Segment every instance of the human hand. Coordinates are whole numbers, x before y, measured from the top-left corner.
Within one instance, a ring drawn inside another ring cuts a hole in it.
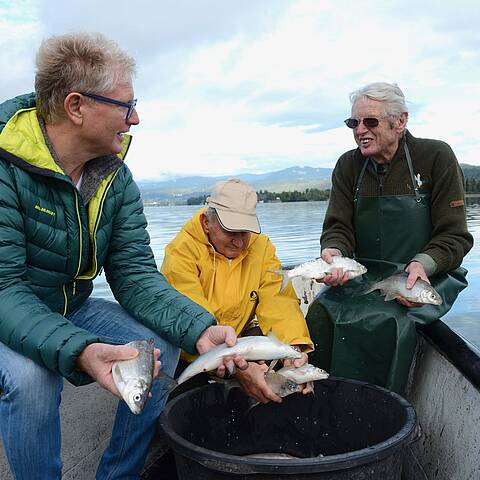
[[[320,282],[330,286],[337,286],[345,284],[349,279],[349,273],[345,271],[341,268],[333,268],[331,272],[327,275],[321,279],[317,279],[317,282]],[[328,263],[332,263],[333,257],[338,256],[342,256],[342,252],[338,249],[334,248],[327,248],[321,251],[321,258]]]
[[[283,364],[285,367],[292,366],[296,368],[298,368],[308,363],[308,357],[306,353],[302,352],[302,357],[297,359],[285,359],[283,360]]]
[[[285,367],[290,366],[294,366],[292,367],[298,368],[308,363],[308,357],[306,353],[302,352],[302,358],[298,359],[283,359],[283,363]],[[314,386],[313,382],[307,382],[303,384],[299,384],[302,389],[302,394],[308,394],[314,392]]]
[[[430,282],[426,274],[425,270],[423,266],[420,262],[414,261],[409,263],[405,270],[408,274],[406,282],[406,287],[408,290],[412,289],[414,285],[418,278],[420,278],[430,284]],[[397,298],[397,302],[409,308],[421,307],[423,304],[415,302],[411,302],[402,297]]]
[[[83,350],[77,359],[76,364],[78,368],[89,375],[102,387],[120,399],[122,398],[114,383],[112,375],[112,367],[114,362],[122,360],[127,360],[135,358],[138,354],[138,350],[134,348],[123,345],[113,345],[101,343],[92,343]],[[159,360],[160,349],[154,348],[154,378],[158,376],[161,364]]]
[[[235,331],[231,326],[216,325],[206,328],[197,340],[196,345],[197,351],[201,354],[207,352],[212,348],[223,343],[230,347],[234,346],[237,341],[237,337]],[[242,357],[238,355],[230,355],[223,358],[223,363],[217,368],[216,375],[220,377],[223,377],[227,368],[231,371],[236,368],[243,370],[248,369],[248,362]]]
[[[267,403],[270,401],[281,403],[283,399],[274,393],[274,391],[267,385],[265,378],[265,374],[268,370],[269,367],[265,364],[261,364],[254,362],[249,362],[246,370],[236,372],[235,377],[242,389],[245,393],[259,402],[263,403]]]

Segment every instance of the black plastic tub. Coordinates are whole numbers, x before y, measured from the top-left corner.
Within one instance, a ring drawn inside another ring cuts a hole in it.
[[[186,392],[170,401],[161,416],[160,425],[168,442],[174,450],[179,480],[272,479],[400,480],[404,447],[417,437],[417,419],[413,407],[400,396],[379,387],[361,382],[331,377],[327,380],[316,381],[314,395],[293,394],[285,398],[282,404],[261,404],[249,410],[248,399],[239,388],[227,390],[223,384],[209,384]]]

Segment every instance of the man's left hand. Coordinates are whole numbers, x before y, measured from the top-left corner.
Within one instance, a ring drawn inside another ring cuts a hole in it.
[[[409,263],[405,270],[408,274],[406,282],[406,288],[410,290],[414,285],[418,278],[420,278],[430,284],[430,282],[426,274],[425,270],[423,266],[420,262],[414,261]],[[411,302],[403,298],[397,298],[398,302],[403,305],[410,308],[421,307],[423,304],[415,302]]]
[[[201,334],[196,343],[197,351],[202,354],[208,351],[212,348],[223,343],[230,347],[234,346],[237,341],[237,337],[235,331],[231,326],[216,325],[209,327]],[[238,355],[233,355],[224,357],[222,365],[219,366],[217,370],[216,375],[220,377],[224,377],[227,366],[235,365],[234,367],[245,371],[248,367],[248,362],[242,357]]]

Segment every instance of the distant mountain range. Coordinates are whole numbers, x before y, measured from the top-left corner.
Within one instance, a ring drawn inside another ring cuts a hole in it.
[[[296,166],[277,171],[260,174],[243,174],[213,177],[194,176],[162,181],[137,181],[138,185],[141,191],[144,202],[148,204],[156,203],[161,204],[185,204],[189,198],[209,194],[214,184],[219,181],[234,177],[244,180],[257,190],[266,190],[277,193],[296,190],[303,191],[308,188],[330,189],[332,168],[300,167]],[[480,166],[461,164],[465,177],[480,178]]]
[[[209,194],[214,184],[219,181],[234,177],[245,181],[258,191],[265,190],[272,192],[277,192],[298,190],[303,191],[307,188],[325,189],[330,187],[332,169],[328,168],[298,167],[292,167],[282,170],[260,174],[243,174],[213,177],[205,177],[199,176],[185,177],[164,181],[137,181],[145,203],[173,203],[180,204],[185,203],[189,198]]]

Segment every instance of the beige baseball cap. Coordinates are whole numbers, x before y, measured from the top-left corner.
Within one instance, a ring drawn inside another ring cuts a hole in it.
[[[260,225],[256,214],[257,196],[255,190],[242,180],[233,178],[216,183],[210,195],[206,200],[207,205],[215,209],[220,222],[223,228],[230,231],[249,231],[255,233],[261,233]]]

